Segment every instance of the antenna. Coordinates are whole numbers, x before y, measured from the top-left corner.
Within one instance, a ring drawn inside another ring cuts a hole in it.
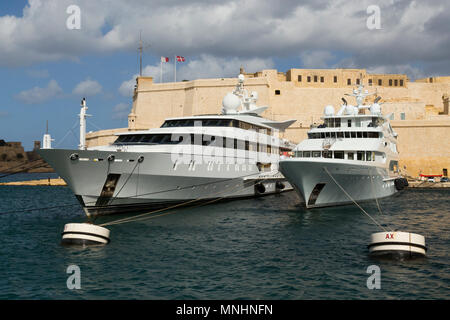
[[[140,61],[139,62],[139,74],[141,78],[142,76],[142,62],[143,50],[151,46],[149,45],[148,44],[145,48],[143,45],[142,36],[142,30],[140,30],[139,41],[139,48],[138,46],[139,53],[139,57]]]
[[[46,120],[46,134],[48,134],[48,120]]]

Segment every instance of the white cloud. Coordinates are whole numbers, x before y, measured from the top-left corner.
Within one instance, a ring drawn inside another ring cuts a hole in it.
[[[51,99],[59,95],[63,92],[55,80],[51,80],[45,88],[39,87],[35,87],[31,89],[22,91],[15,96],[15,98],[25,103],[29,104],[33,104],[42,103]]]
[[[219,58],[211,55],[203,54],[197,59],[188,61],[186,65],[182,63],[177,65],[177,79],[181,80],[183,79],[192,80],[200,78],[236,77],[239,73],[240,67],[243,66],[246,72],[255,72],[260,70],[273,68],[274,64],[271,58],[263,59],[259,58],[245,59],[241,59],[236,57],[232,58]]]
[[[88,79],[85,80],[81,82],[73,89],[72,93],[84,97],[93,96],[100,93],[102,90],[102,86],[96,81],[92,80],[88,78]]]
[[[131,108],[128,104],[124,103],[118,103],[113,109],[113,113],[112,118],[120,120],[127,119],[130,112]]]
[[[126,97],[131,97],[133,94],[134,87],[136,83],[136,80],[137,74],[136,74],[129,80],[122,82],[118,90],[120,94]]]
[[[398,65],[388,66],[390,65],[382,66],[378,66],[373,68],[369,68],[367,71],[371,73],[380,74],[386,73],[395,74],[407,74],[411,80],[413,80],[427,77],[427,74],[420,68],[412,66],[408,64],[404,65]]]
[[[172,0],[138,0],[131,2],[123,0],[110,1],[106,0],[30,0],[21,17],[0,16],[0,65],[24,65],[44,61],[67,59],[75,60],[86,54],[100,54],[129,50],[136,47],[141,28],[146,42],[152,44],[152,55],[172,56],[178,54],[188,57],[196,57],[202,54],[219,58],[232,57],[269,59],[273,57],[282,58],[297,57],[303,52],[330,52],[351,58],[360,67],[373,67],[387,65],[401,65],[421,62],[441,72],[450,72],[450,39],[448,35],[448,15],[450,4],[449,0],[421,1],[405,0],[401,1],[383,0],[376,1],[381,10],[381,30],[369,30],[366,25],[368,15],[366,9],[374,0],[360,0],[356,6],[354,2],[341,0],[307,0],[302,2],[290,0],[275,3],[268,0],[226,0],[214,1],[194,0],[190,1]],[[66,8],[73,3],[81,8],[81,30],[68,30],[66,26]],[[303,57],[312,68],[317,64],[324,67],[329,61],[328,56],[310,56]]]
[[[193,80],[201,78],[237,77],[241,66],[243,66],[246,72],[254,72],[264,69],[273,68],[274,64],[272,59],[262,59],[258,58],[248,59],[241,59],[236,57],[230,58],[219,58],[211,55],[203,54],[196,59],[190,60],[188,57],[185,62],[177,62],[177,81],[188,80]],[[160,82],[161,74],[160,63],[153,65],[148,65],[143,68],[143,76],[151,76],[156,83]],[[123,82],[119,88],[119,93],[127,97],[132,96],[136,81],[137,73],[132,78]],[[163,65],[163,82],[174,82],[174,69],[173,58],[170,62]]]
[[[314,50],[312,51],[307,51],[303,52],[300,56],[303,63],[303,67],[308,68],[326,68],[329,66],[329,62],[333,59],[335,58],[333,54],[331,52],[322,50]]]

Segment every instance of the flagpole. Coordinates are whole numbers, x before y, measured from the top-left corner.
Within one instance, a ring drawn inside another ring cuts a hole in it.
[[[162,57],[160,60],[160,83],[162,83]]]
[[[177,59],[175,55],[174,58],[174,67],[175,65],[174,70],[174,82],[176,82],[176,67]]]

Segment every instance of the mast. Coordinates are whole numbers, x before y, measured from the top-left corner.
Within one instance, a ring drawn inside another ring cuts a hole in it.
[[[142,37],[142,30],[140,30],[139,43],[138,52],[139,50],[139,76],[142,77],[142,64],[143,52],[146,48],[150,47],[150,45],[146,45],[144,48]]]
[[[46,132],[43,137],[42,149],[51,149],[51,141],[55,141],[52,139],[51,140],[51,136],[48,132],[48,119],[46,122]]]
[[[86,100],[84,97],[81,102],[81,108],[79,116],[80,120],[80,140],[79,149],[82,150],[86,150],[86,117],[91,115],[86,114],[86,112],[88,108],[86,105]]]
[[[138,46],[140,60],[139,69],[139,74],[141,78],[142,76],[142,58],[143,46],[142,37],[142,33],[140,30],[139,47]]]

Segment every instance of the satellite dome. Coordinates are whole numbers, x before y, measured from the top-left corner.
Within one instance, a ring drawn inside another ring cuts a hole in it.
[[[239,82],[244,82],[245,78],[246,77],[242,74],[239,74],[238,78]]]
[[[324,110],[324,115],[327,116],[333,116],[335,114],[335,110],[333,106],[331,105],[327,105]]]
[[[241,106],[241,101],[239,97],[232,93],[228,93],[223,99],[222,103],[223,107],[223,112],[226,113],[237,113],[237,109]]]
[[[380,114],[381,112],[381,106],[377,103],[375,103],[371,105],[369,109],[372,115],[373,114]]]
[[[358,112],[358,108],[351,105],[347,105],[345,108],[345,114],[348,115],[356,115]]]

